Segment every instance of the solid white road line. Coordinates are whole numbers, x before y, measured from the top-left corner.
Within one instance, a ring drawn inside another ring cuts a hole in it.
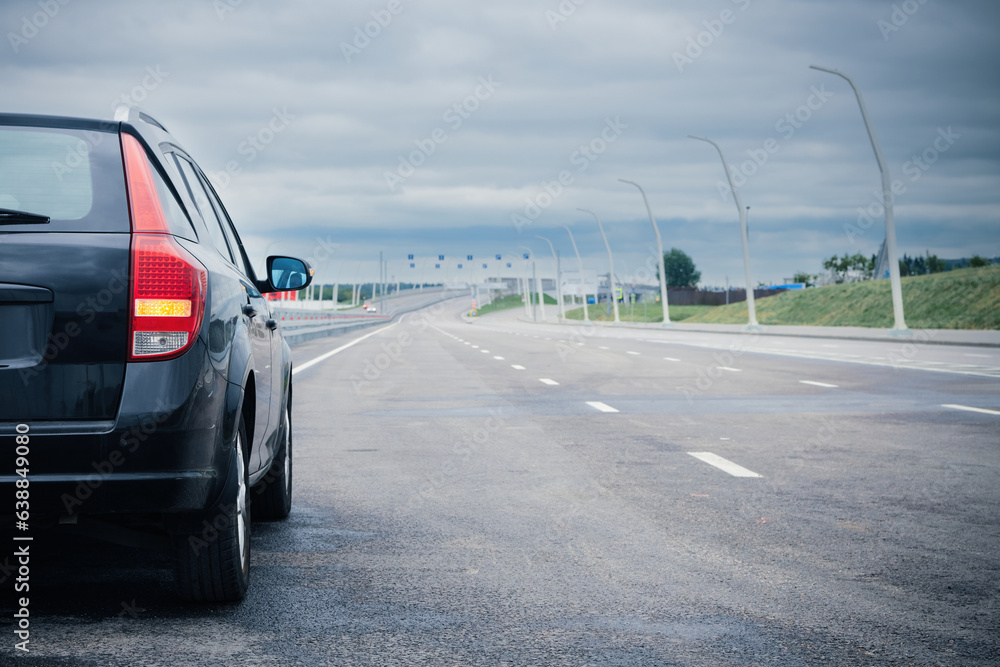
[[[1000,416],[1000,411],[953,404],[943,404],[942,407],[959,410]]]
[[[710,452],[688,452],[688,454],[702,461],[720,469],[735,477],[746,477],[757,478],[762,476],[749,470],[715,454]]]
[[[618,410],[602,402],[592,401],[594,402],[587,402],[587,405],[592,407],[602,412],[609,413],[618,413]]]
[[[541,378],[538,380],[544,384],[551,386],[555,386],[559,385],[559,382],[553,380],[548,378]]]
[[[300,365],[292,370],[293,375],[325,360],[355,345],[368,338],[388,330],[395,326],[399,323],[397,322],[390,325],[369,333],[335,349]]]
[[[825,388],[838,388],[838,385],[805,380],[798,381],[803,384]]]
[[[526,370],[524,366],[518,365],[512,365],[511,367],[516,370]]]

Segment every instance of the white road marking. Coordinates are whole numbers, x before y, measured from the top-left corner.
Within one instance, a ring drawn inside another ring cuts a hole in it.
[[[292,370],[293,375],[325,360],[353,346],[370,337],[388,330],[397,325],[398,322],[369,333],[354,340],[333,350],[300,365]]]
[[[500,356],[494,356],[493,358],[496,360],[504,360],[504,357]]]
[[[548,378],[541,378],[538,380],[544,384],[551,386],[555,386],[559,385],[559,382],[553,380]]]
[[[953,404],[943,404],[942,407],[953,409],[1000,416],[1000,411]]]
[[[609,350],[610,348],[606,346],[599,346],[598,345],[599,349],[605,350]]]
[[[472,345],[471,347],[474,349],[479,349],[479,346],[477,345]]]
[[[664,360],[672,362],[680,362],[681,360],[676,358],[668,357],[664,357]]]
[[[594,401],[592,402],[587,402],[587,405],[592,407],[602,412],[609,413],[618,413],[618,410],[602,402]]]
[[[805,380],[798,381],[803,384],[825,388],[838,388],[838,385]]]
[[[516,370],[526,370],[524,366],[518,365],[512,365],[511,367]]]
[[[628,351],[625,353],[629,355],[640,356],[640,353],[638,352],[632,351]]]
[[[702,461],[720,469],[735,477],[745,477],[758,478],[762,476],[713,453],[709,452],[688,452],[688,454]]]
[[[742,370],[741,369],[731,368],[732,367],[718,366],[719,370],[721,370],[731,372],[742,372]]]

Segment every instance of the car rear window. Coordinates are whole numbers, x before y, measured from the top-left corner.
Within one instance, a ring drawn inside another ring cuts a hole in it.
[[[0,207],[49,216],[52,222],[44,225],[32,224],[2,225],[0,231],[57,231],[128,232],[130,228],[120,150],[117,132],[109,132],[42,127],[0,126]]]

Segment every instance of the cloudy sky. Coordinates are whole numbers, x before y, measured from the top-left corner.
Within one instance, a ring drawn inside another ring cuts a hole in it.
[[[640,194],[619,177],[644,185],[667,246],[691,254],[706,284],[744,283],[737,208],[726,190],[722,163],[711,145],[686,138],[690,134],[712,138],[722,147],[749,212],[753,281],[778,282],[801,270],[819,273],[823,259],[835,253],[876,253],[884,235],[878,169],[854,95],[845,80],[809,68],[809,64],[838,69],[852,76],[863,94],[894,181],[899,181],[895,210],[900,252],[953,257],[1000,254],[1000,8],[994,0],[503,0],[371,0],[348,2],[233,0],[164,1],[4,0],[0,3],[2,111],[108,117],[121,100],[138,103],[162,121],[212,177],[253,254],[290,253],[312,258],[323,280],[347,282],[373,275],[382,250],[393,275],[458,278],[457,263],[490,264],[490,274],[529,248],[539,256],[539,270],[551,272],[548,248],[536,235],[551,238],[564,260],[574,256],[564,224],[573,229],[587,268],[607,271],[606,254],[594,220],[576,209],[593,209],[604,221],[620,277],[639,273],[655,240]],[[432,270],[438,254],[448,256],[439,273]],[[859,217],[859,209],[872,209],[874,223]]]

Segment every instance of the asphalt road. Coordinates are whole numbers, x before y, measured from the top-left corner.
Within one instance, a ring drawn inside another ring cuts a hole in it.
[[[32,653],[15,661],[9,624],[0,653],[1,664],[64,665],[962,665],[1000,665],[1000,349],[956,347],[524,324],[508,312],[465,323],[454,301],[412,314],[393,326],[305,344],[295,349],[295,505],[289,521],[254,524],[251,590],[242,605],[200,607],[176,602],[167,561],[153,553],[63,538],[38,543],[32,581]]]

